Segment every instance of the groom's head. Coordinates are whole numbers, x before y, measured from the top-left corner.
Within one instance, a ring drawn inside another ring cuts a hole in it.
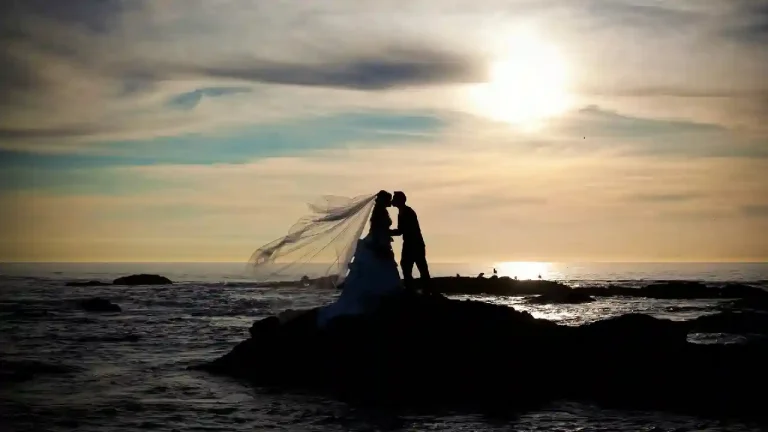
[[[393,206],[398,207],[404,206],[406,202],[406,195],[401,191],[395,191],[393,195],[392,204]]]

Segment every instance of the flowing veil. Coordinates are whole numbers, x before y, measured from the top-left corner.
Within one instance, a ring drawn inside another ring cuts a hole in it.
[[[364,228],[367,223],[377,195],[365,195],[352,198],[333,196],[325,196],[308,206],[312,213],[299,219],[290,229],[287,235],[262,246],[253,253],[249,261],[249,266],[256,278],[265,282],[271,278],[285,277],[288,273],[296,278],[311,274],[338,286],[344,279]]]

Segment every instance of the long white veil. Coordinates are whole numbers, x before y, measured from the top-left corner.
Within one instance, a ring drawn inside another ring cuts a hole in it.
[[[257,280],[264,282],[278,280],[292,275],[294,280],[305,276],[338,286],[344,279],[362,233],[375,202],[376,194],[349,198],[334,196],[325,196],[308,206],[312,213],[299,219],[290,229],[287,235],[262,246],[253,253],[249,261],[249,266]]]

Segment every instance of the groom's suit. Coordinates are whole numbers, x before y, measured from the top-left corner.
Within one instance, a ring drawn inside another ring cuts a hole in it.
[[[392,231],[392,235],[402,235],[403,242],[400,265],[402,269],[404,282],[407,288],[411,288],[413,279],[412,272],[414,263],[419,271],[421,278],[424,282],[428,282],[430,276],[426,256],[425,243],[420,228],[417,215],[413,209],[407,205],[403,205],[399,210],[398,219],[398,228]]]

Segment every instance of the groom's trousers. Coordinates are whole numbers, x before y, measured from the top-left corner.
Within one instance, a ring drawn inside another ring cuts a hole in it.
[[[424,246],[420,246],[412,247],[404,245],[401,255],[401,260],[400,262],[405,286],[409,289],[413,287],[413,277],[412,273],[414,264],[415,264],[419,272],[422,284],[426,289],[430,278],[429,268],[426,259],[426,252]]]

